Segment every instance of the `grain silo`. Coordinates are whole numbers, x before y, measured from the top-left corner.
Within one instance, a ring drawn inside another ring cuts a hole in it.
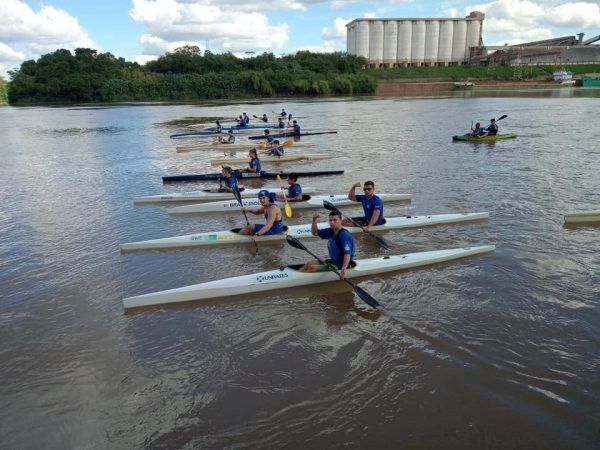
[[[397,56],[398,28],[398,21],[385,21],[384,24],[383,55],[383,64],[388,67],[392,67],[396,64]]]
[[[470,57],[470,48],[479,46],[481,42],[484,14],[479,12],[473,12],[464,18],[416,18],[404,19],[374,18],[356,19],[347,24],[347,53],[365,57],[371,66],[376,67],[385,66],[458,65],[466,64]]]
[[[421,20],[413,21],[412,30],[411,55],[411,59],[410,63],[418,66],[423,64],[425,56],[425,46],[426,26],[425,21]]]
[[[438,65],[448,65],[452,60],[452,47],[453,37],[454,21],[450,20],[445,20],[440,22],[439,48],[438,46]]]
[[[378,67],[382,64],[383,60],[383,42],[384,32],[383,21],[379,20],[370,22],[369,27],[369,62],[376,67]]]
[[[434,65],[437,61],[438,57],[438,52],[439,36],[440,28],[439,21],[435,20],[426,21],[425,53],[425,56],[424,60],[425,64],[430,66]]]
[[[359,21],[356,26],[355,39],[356,45],[355,54],[362,57],[369,58],[369,21]]]
[[[397,65],[405,66],[409,64],[411,59],[412,26],[412,22],[408,20],[403,21],[398,21],[398,30],[397,53]]]

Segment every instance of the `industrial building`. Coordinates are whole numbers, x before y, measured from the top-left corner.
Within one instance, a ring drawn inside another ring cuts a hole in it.
[[[559,65],[600,63],[600,45],[591,45],[600,41],[600,35],[584,40],[584,34],[580,33],[576,36],[567,36],[517,45],[472,47],[470,51],[469,60],[472,65],[496,66]]]
[[[364,57],[368,60],[371,67],[402,67],[411,66],[462,65],[468,63],[472,47],[481,47],[484,14],[480,12],[472,12],[465,18],[456,18],[438,19],[434,18],[392,19],[366,18],[356,19],[347,24],[347,53]]]

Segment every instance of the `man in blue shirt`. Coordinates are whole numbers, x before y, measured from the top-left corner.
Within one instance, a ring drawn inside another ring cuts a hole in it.
[[[301,185],[297,183],[298,175],[295,173],[290,173],[287,178],[288,187],[286,196],[288,201],[291,202],[302,201],[303,197]],[[278,200],[284,200],[284,196],[281,194],[277,195]],[[280,187],[284,190],[286,188],[283,186]]]
[[[283,146],[284,145],[281,145],[279,140],[274,140],[270,151],[270,155],[273,156],[277,156],[279,157],[284,155],[285,150]]]
[[[384,224],[384,213],[383,202],[374,192],[374,181],[366,181],[363,186],[364,195],[355,195],[355,189],[361,186],[360,182],[355,183],[352,187],[348,195],[348,198],[353,201],[362,203],[365,216],[354,219],[359,225],[363,227],[363,231],[368,232],[372,226]],[[346,218],[343,223],[344,226],[352,226],[352,222]]]
[[[270,130],[269,129],[265,129],[263,133],[266,138],[267,145],[271,144],[274,140],[274,136],[270,134]]]
[[[237,187],[237,178],[232,174],[233,170],[230,166],[222,166],[222,178],[218,181],[220,181],[219,192],[229,192],[234,193],[234,187]]]
[[[496,123],[495,117],[490,120],[490,124],[487,128],[486,126],[484,133],[481,134],[481,136],[492,136],[497,134],[498,132],[498,126]]]
[[[278,128],[281,129],[285,129],[286,125],[284,120],[282,119],[284,118],[279,117],[278,120]]]
[[[293,134],[298,135],[300,135],[301,131],[301,127],[300,126],[297,122],[297,120],[293,120]]]
[[[354,241],[350,232],[342,227],[342,220],[341,215],[337,212],[330,212],[329,217],[329,223],[330,227],[319,230],[318,228],[317,221],[320,216],[318,212],[313,215],[311,227],[311,233],[323,239],[328,239],[328,251],[330,258],[324,265],[315,260],[311,260],[299,269],[300,272],[318,272],[329,271],[334,266],[340,271],[340,279],[345,279],[346,275],[346,269],[351,266],[354,253]]]

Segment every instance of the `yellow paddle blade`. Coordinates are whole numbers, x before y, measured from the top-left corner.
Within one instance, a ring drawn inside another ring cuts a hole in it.
[[[291,218],[293,214],[292,208],[291,207],[289,203],[286,203],[284,209],[285,213],[288,218]]]
[[[293,145],[293,141],[291,140],[287,140],[283,143],[283,147],[288,147]]]

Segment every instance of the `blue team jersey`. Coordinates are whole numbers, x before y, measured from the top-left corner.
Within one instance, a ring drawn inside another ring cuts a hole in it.
[[[282,146],[278,146],[280,147],[274,148],[271,151],[271,156],[279,156],[284,154],[284,147]]]
[[[273,142],[275,138],[274,137],[273,135],[267,135],[267,138],[266,136],[267,143],[269,143]]]
[[[244,119],[244,125],[248,125],[250,121],[249,115],[248,117],[247,115]]]
[[[293,127],[293,129],[294,133],[299,134],[300,134],[301,130],[301,129],[300,125],[296,124]]]
[[[256,169],[255,173],[259,173],[261,171],[261,167],[260,160],[257,158],[253,158],[250,160],[249,167],[252,169],[256,168]]]
[[[236,137],[232,135],[228,137],[228,142],[233,144],[234,142],[235,144],[236,138]]]
[[[278,125],[278,126],[280,129],[284,129],[285,127],[285,123],[284,121],[280,119]]]
[[[237,181],[236,177],[232,175],[233,176],[231,176],[227,178],[223,178],[223,180],[224,184],[230,188],[238,187],[237,186]]]
[[[302,189],[300,185],[299,184],[295,184],[288,187],[288,192],[287,196],[290,198],[296,197],[302,194]]]
[[[331,261],[335,264],[338,269],[342,269],[343,259],[344,255],[349,254],[352,258],[354,255],[354,241],[350,232],[343,227],[336,236],[334,232],[331,228],[326,228],[324,229],[318,230],[318,235],[323,239],[328,239],[328,250]]]
[[[373,195],[370,200],[364,195],[356,195],[357,201],[362,203],[363,208],[366,219],[369,223],[371,219],[375,210],[379,210],[380,212],[378,219],[374,225],[382,225],[384,218],[384,213],[383,202],[377,195]]]

